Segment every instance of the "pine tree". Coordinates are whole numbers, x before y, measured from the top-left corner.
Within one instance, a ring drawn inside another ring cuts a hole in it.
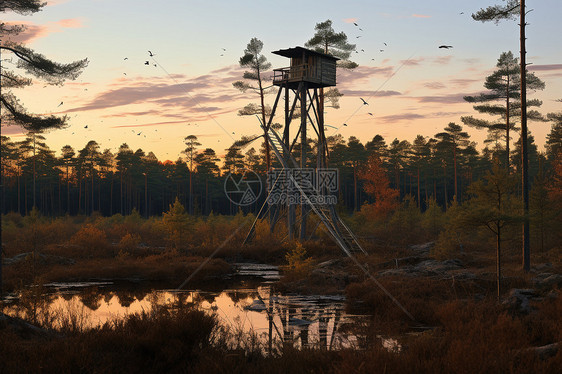
[[[356,49],[356,45],[348,43],[347,36],[343,31],[338,33],[333,29],[331,19],[315,24],[315,35],[305,43],[306,48],[311,48],[321,53],[332,55],[341,59],[337,62],[337,66],[346,69],[354,69],[359,65],[349,60],[351,53]],[[337,88],[333,87],[324,92],[323,88],[320,89],[321,110],[325,106],[324,101],[325,98],[329,100],[332,108],[339,109],[339,99],[342,95]]]
[[[244,55],[239,60],[240,66],[251,70],[244,72],[243,77],[246,81],[237,81],[233,83],[233,86],[243,92],[250,90],[258,93],[260,98],[260,104],[258,105],[251,103],[247,105],[237,113],[242,116],[251,115],[261,115],[262,126],[267,126],[266,116],[271,114],[271,109],[265,103],[266,89],[263,83],[269,80],[263,74],[271,68],[271,63],[268,62],[266,57],[262,54],[263,42],[256,38],[252,38],[244,51]],[[266,150],[266,165],[268,171],[271,165],[270,152],[270,144],[266,140],[265,144]],[[257,83],[257,86],[250,83],[248,81]],[[268,130],[264,130],[265,135]]]
[[[496,239],[496,261],[497,283],[497,298],[499,302],[501,292],[501,252],[502,230],[506,225],[514,223],[521,219],[520,215],[515,213],[516,204],[513,196],[516,186],[516,181],[513,176],[509,175],[505,169],[500,167],[499,162],[495,161],[492,172],[488,172],[486,176],[471,185],[468,191],[472,196],[468,203],[463,205],[463,214],[456,215],[457,225],[464,226],[486,227],[493,233]]]
[[[510,160],[510,131],[515,130],[516,118],[521,116],[521,106],[519,102],[515,101],[520,99],[520,73],[517,59],[513,56],[512,52],[504,52],[500,56],[496,65],[497,70],[487,77],[484,86],[490,91],[476,96],[465,96],[464,98],[467,102],[480,104],[474,105],[474,109],[480,113],[488,114],[494,116],[500,116],[501,121],[495,122],[483,119],[478,119],[471,116],[464,116],[460,119],[466,124],[473,127],[486,129],[491,133],[499,135],[503,129],[505,133],[506,155],[505,161],[507,170],[509,170]],[[527,85],[529,89],[538,90],[544,89],[545,85],[541,80],[532,73],[527,73]],[[528,119],[537,120],[543,120],[542,115],[535,110],[527,112]],[[527,101],[527,107],[538,107],[543,103],[537,99]]]
[[[0,23],[0,36],[1,40],[0,51],[13,55],[17,60],[17,66],[29,75],[41,80],[47,84],[60,85],[67,79],[75,80],[88,63],[87,59],[79,60],[65,65],[48,59],[42,55],[23,45],[10,40],[10,36],[17,35],[25,30],[25,25],[10,26]],[[0,71],[2,91],[0,95],[0,108],[3,113],[3,121],[7,124],[20,126],[28,131],[40,132],[48,129],[61,128],[67,125],[68,117],[45,116],[29,114],[11,90],[33,85],[33,79],[9,70],[0,63]],[[27,0],[23,1],[1,1],[0,12],[12,11],[24,15],[35,13],[47,4],[37,0]]]
[[[451,121],[444,129],[445,131],[435,135],[436,138],[441,140],[441,147],[449,148],[452,154],[454,171],[454,194],[453,198],[458,200],[458,190],[457,165],[457,159],[458,155],[464,148],[468,146],[469,142],[468,140],[470,136],[467,132],[462,131],[462,126],[456,124]]]

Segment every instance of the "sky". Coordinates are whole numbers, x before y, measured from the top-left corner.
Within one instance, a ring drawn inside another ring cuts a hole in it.
[[[143,0],[50,0],[41,12],[26,16],[6,12],[0,15],[2,22],[27,25],[27,31],[19,36],[19,41],[59,63],[88,58],[90,64],[77,79],[60,86],[45,86],[40,82],[15,92],[31,113],[69,115],[69,128],[47,132],[47,144],[58,153],[67,143],[79,151],[90,140],[97,140],[102,150],[109,148],[115,153],[123,142],[134,150],[153,151],[160,160],[176,160],[185,148],[184,137],[195,134],[204,148],[211,147],[220,155],[241,136],[261,133],[256,117],[240,117],[237,111],[249,103],[259,103],[258,95],[250,92],[242,93],[231,85],[244,74],[238,62],[251,38],[259,38],[264,44],[263,53],[274,68],[288,67],[288,59],[271,53],[277,50],[300,46],[313,36],[315,24],[330,19],[336,32],[344,31],[358,50],[350,58],[360,66],[352,71],[337,70],[337,87],[343,94],[339,109],[327,109],[325,119],[330,135],[355,136],[365,143],[380,133],[389,144],[394,138],[411,141],[419,134],[430,137],[443,130],[449,122],[462,123],[459,117],[469,115],[482,118],[462,97],[484,92],[484,78],[493,71],[501,53],[510,51],[519,56],[519,29],[517,20],[504,20],[497,24],[473,21],[470,14],[502,0],[405,0],[325,1],[213,0],[170,0],[163,2]],[[561,0],[527,0],[527,61],[531,70],[546,83],[546,90],[527,94],[543,101],[542,114],[562,110],[562,69],[562,27],[559,20],[562,9]],[[529,128],[541,150],[552,124],[529,122]],[[464,126],[481,150],[487,132]],[[17,140],[24,135],[19,127],[2,127],[2,134]],[[273,104],[275,94],[266,96],[266,102]],[[438,48],[442,44],[454,46],[448,50]]]

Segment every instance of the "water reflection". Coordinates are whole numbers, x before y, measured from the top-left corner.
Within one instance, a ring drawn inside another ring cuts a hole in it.
[[[43,315],[57,319],[55,326],[70,326],[75,329],[82,330],[103,325],[105,323],[121,319],[128,314],[146,312],[158,307],[177,307],[193,305],[199,309],[215,315],[224,328],[239,335],[248,334],[258,338],[262,344],[270,347],[278,341],[298,347],[313,347],[325,349],[339,349],[345,347],[360,348],[364,339],[359,332],[345,329],[347,323],[364,323],[369,317],[346,314],[343,297],[288,295],[275,292],[269,286],[252,289],[236,289],[217,292],[160,290],[154,291],[109,290],[106,286],[96,285],[71,294],[65,287],[58,288],[44,298]],[[9,308],[8,312],[22,317],[29,316],[27,309],[20,304],[16,304]]]

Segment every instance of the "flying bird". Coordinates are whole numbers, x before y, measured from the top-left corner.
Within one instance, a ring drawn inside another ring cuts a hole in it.
[[[345,122],[343,125],[344,126],[348,126]]]
[[[148,50],[150,58],[151,57],[153,57],[154,56],[152,52],[149,50]]]
[[[138,133],[137,134],[137,135],[141,135],[142,131]]]
[[[149,61],[145,61],[144,65],[145,64],[146,65],[150,65]]]
[[[354,22],[352,23],[356,26],[358,26],[358,24]]]
[[[59,105],[56,107],[61,107],[59,106],[63,105],[63,101],[61,101]]]
[[[360,98],[364,105],[370,105],[362,98]]]
[[[367,113],[372,116],[374,115],[370,112]]]
[[[84,128],[87,129],[88,127],[88,125],[85,125]]]
[[[379,51],[382,52],[384,52],[384,49],[380,49]]]
[[[382,43],[386,46],[387,46],[387,43],[385,42]]]
[[[365,52],[364,49],[361,49],[362,52]]]
[[[226,51],[226,49],[224,48],[221,49],[224,51]]]
[[[356,38],[360,38],[362,36],[356,36]]]
[[[449,49],[454,47],[450,45],[449,45],[441,45],[437,48],[444,49]]]
[[[361,28],[358,29],[361,31],[363,31],[363,29]]]
[[[124,60],[128,60],[128,57],[125,57]]]

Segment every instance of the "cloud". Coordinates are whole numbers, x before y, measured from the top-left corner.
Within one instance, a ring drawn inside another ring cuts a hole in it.
[[[426,88],[433,89],[442,89],[447,87],[443,84],[444,83],[439,82],[427,82],[422,85]]]
[[[562,64],[546,64],[542,65],[532,65],[528,66],[528,70],[531,71],[553,71],[562,70]]]
[[[3,124],[2,129],[2,135],[5,136],[11,136],[15,137],[24,135],[26,131],[22,128],[20,126],[14,125],[4,126]]]
[[[424,57],[418,57],[420,58],[414,59],[402,60],[400,61],[402,65],[412,66],[416,66],[421,64],[425,59]]]
[[[337,75],[337,79],[338,85],[341,89],[346,89],[346,87],[351,87],[358,84],[368,82],[372,78],[379,76],[385,77],[389,77],[393,73],[394,69],[392,66],[381,67],[365,66],[362,65],[352,70],[340,69]]]
[[[441,65],[444,65],[449,64],[453,56],[451,55],[447,55],[449,56],[444,56],[435,58],[433,61],[433,63]]]
[[[109,85],[109,90],[101,93],[85,104],[67,110],[66,112],[78,112],[120,107],[135,104],[153,104],[164,114],[177,112],[172,109],[181,110],[185,109],[197,112],[208,112],[220,110],[224,104],[229,104],[233,101],[249,96],[236,90],[231,83],[242,76],[241,69],[231,67],[220,69],[220,73],[212,73],[189,78],[184,75],[175,75],[172,80],[168,77],[134,77],[130,79],[124,78],[117,79]]]
[[[81,19],[77,18],[74,18],[70,19],[66,19],[60,20],[54,23],[64,28],[79,28],[83,27],[83,24]]]
[[[347,23],[356,23],[358,19],[359,18],[347,18],[342,20],[344,21],[342,22]]]
[[[380,91],[364,90],[341,90],[340,92],[346,96],[354,96],[367,98],[368,97],[385,97],[401,95],[403,94],[397,91],[387,90]]]
[[[453,94],[449,95],[440,95],[442,96],[434,95],[416,97],[412,97],[421,103],[433,103],[448,104],[461,103],[465,102],[463,98],[467,94]]]
[[[21,25],[25,27],[25,30],[20,33],[16,35],[10,35],[8,39],[14,42],[26,44],[34,40],[45,36],[50,33],[48,26],[37,25],[27,22],[6,22],[4,26],[8,27]]]
[[[65,29],[72,28],[79,28],[83,27],[82,19],[78,18],[74,18],[72,19],[65,19],[54,22],[52,22],[42,25],[35,24],[28,22],[6,22],[6,26],[22,25],[26,28],[22,32],[16,35],[12,35],[9,39],[15,42],[27,44],[37,39],[45,37],[50,34],[54,33],[61,32]]]
[[[472,79],[462,78],[458,78],[456,79],[452,79],[450,82],[453,84],[454,88],[465,88],[473,84],[473,83],[480,82],[483,80],[481,79]]]
[[[430,18],[433,16],[428,15],[414,14],[412,14],[411,17],[416,18]]]
[[[376,118],[381,122],[386,123],[397,122],[406,120],[410,120],[421,119],[426,118],[426,116],[415,113],[409,113],[405,114],[400,114],[390,115],[379,117]]]

